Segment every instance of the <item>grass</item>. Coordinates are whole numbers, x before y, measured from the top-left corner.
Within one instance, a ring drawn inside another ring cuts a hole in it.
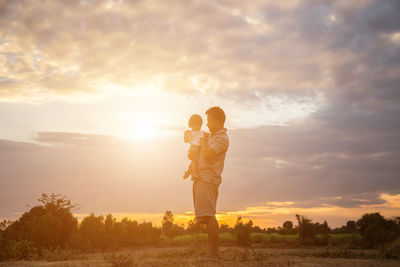
[[[174,237],[171,239],[171,243],[174,245],[178,245],[192,243],[201,243],[206,242],[208,241],[208,237],[207,234],[201,233],[197,234],[192,234],[194,235],[188,234],[182,235]]]
[[[219,259],[213,260],[206,260],[200,257],[208,252],[208,248],[207,244],[156,248],[152,247],[132,248],[127,248],[112,252],[102,252],[84,253],[85,258],[78,260],[70,260],[49,262],[43,261],[24,261],[2,262],[0,266],[107,266],[121,267],[136,266],[289,266],[357,266],[361,267],[374,266],[385,266],[390,267],[399,266],[400,260],[394,260],[383,258],[379,251],[373,250],[356,250],[332,248],[295,248],[289,249],[267,248],[261,248],[221,247]],[[191,237],[186,237],[182,239],[188,239]]]
[[[270,234],[266,233],[250,233],[250,240],[253,246],[274,247],[282,247],[291,248],[300,246],[298,235],[294,234],[288,235],[283,235],[275,233]],[[207,234],[203,233],[197,234],[187,234],[174,237],[170,239],[166,237],[162,244],[168,245],[172,245],[176,246],[180,245],[199,244],[206,243],[208,239]],[[327,245],[350,248],[353,247],[353,248],[358,247],[361,242],[361,236],[358,234],[331,234]],[[236,245],[235,236],[231,233],[225,232],[219,234],[220,242],[223,245]],[[316,238],[322,239],[323,237],[321,235],[317,235]]]

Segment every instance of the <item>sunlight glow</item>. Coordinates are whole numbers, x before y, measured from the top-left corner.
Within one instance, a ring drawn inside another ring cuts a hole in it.
[[[143,141],[148,140],[155,136],[157,133],[157,129],[153,126],[152,125],[150,121],[141,121],[133,125],[129,134],[131,140],[136,141]]]

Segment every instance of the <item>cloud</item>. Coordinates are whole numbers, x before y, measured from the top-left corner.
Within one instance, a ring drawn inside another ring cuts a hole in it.
[[[106,94],[112,91],[158,90],[196,97],[206,97],[216,102],[229,103],[250,115],[234,115],[243,129],[229,130],[231,145],[227,158],[219,205],[224,210],[239,210],[271,202],[292,202],[311,207],[316,203],[324,203],[346,209],[385,204],[381,194],[399,195],[400,137],[400,46],[398,40],[400,29],[399,4],[395,1],[259,1],[221,1],[188,1],[151,2],[147,1],[52,1],[45,4],[29,1],[6,1],[1,4],[5,15],[0,17],[0,98],[5,101],[44,102],[59,98],[65,100]],[[44,183],[61,168],[64,178],[75,176],[74,170],[84,170],[85,163],[89,167],[88,177],[101,177],[107,188],[113,188],[105,180],[113,175],[128,180],[129,175],[164,177],[153,170],[154,159],[139,157],[150,148],[128,145],[109,136],[62,132],[39,132],[35,140],[45,146],[2,140],[2,151],[31,151],[24,153],[8,153],[1,161],[4,167],[0,172],[21,179],[32,175]],[[186,163],[184,146],[177,140],[159,144],[172,154],[178,165],[166,166],[164,159],[172,155],[158,154],[155,162],[167,168],[170,181],[176,178]],[[306,115],[279,126],[266,125],[264,119],[277,105],[285,108],[285,104],[301,106],[295,113],[307,108]],[[249,129],[245,121],[258,119],[260,127]],[[148,186],[153,194],[159,195],[159,185],[155,191],[146,182],[137,186],[143,190]],[[141,195],[158,212],[155,201]],[[191,205],[175,203],[183,211]],[[100,154],[99,162],[87,160]],[[108,165],[118,166],[116,174]],[[25,171],[15,166],[27,166]],[[154,144],[150,151],[158,151]]]
[[[227,197],[226,203],[243,207],[249,206],[253,203],[261,203],[267,199],[272,201],[301,201],[316,198],[318,203],[325,197],[343,196],[342,200],[336,200],[330,203],[344,207],[357,206],[363,203],[353,199],[362,198],[368,198],[371,203],[379,203],[378,195],[382,192],[389,192],[398,195],[400,186],[398,179],[400,158],[399,148],[396,141],[400,137],[398,129],[363,128],[355,123],[350,127],[337,127],[331,120],[322,120],[311,117],[302,122],[285,126],[266,126],[253,129],[240,129],[230,132],[231,145],[226,164],[227,168],[224,173],[224,186],[230,193]],[[362,193],[368,196],[361,197]],[[238,194],[244,197],[237,198]]]
[[[118,146],[119,140],[112,136],[101,135],[95,134],[86,134],[63,132],[38,132],[36,137],[32,139],[37,142],[55,146],[69,146],[81,148],[84,147],[92,147],[108,145],[109,146]]]
[[[26,98],[33,97],[37,94],[66,96],[77,93],[97,93],[101,90],[107,90],[107,86],[120,85],[127,89],[138,87],[149,83],[164,90],[192,94],[206,94],[234,100],[239,103],[245,100],[252,101],[254,105],[262,105],[264,97],[284,95],[294,98],[306,96],[316,98],[319,93],[328,94],[339,91],[344,94],[347,90],[342,86],[348,81],[355,81],[357,90],[364,90],[358,83],[370,84],[371,78],[376,82],[398,79],[398,46],[381,35],[399,32],[398,5],[393,1],[361,1],[352,5],[339,1],[311,1],[276,3],[272,1],[259,1],[248,3],[232,1],[203,2],[202,1],[168,1],[170,2],[128,1],[53,1],[45,4],[27,1],[15,1],[2,3],[8,15],[3,17],[0,24],[2,31],[1,54],[7,59],[2,72],[4,77],[15,83],[2,98],[22,97]],[[390,84],[383,84],[389,90]],[[393,90],[388,95],[397,93]]]
[[[280,209],[304,211],[319,210],[318,216],[322,217],[327,208],[345,209],[349,218],[352,209],[359,213],[366,208],[386,211],[385,203],[394,202],[387,196],[400,194],[398,148],[394,146],[381,147],[374,138],[360,138],[338,132],[315,123],[313,127],[306,127],[302,124],[286,126],[273,126],[248,129],[229,130],[230,146],[226,160],[218,205],[218,210],[222,212],[243,211],[250,207],[265,207],[276,210]],[[185,146],[178,137],[168,138],[150,142],[134,143],[123,141],[111,136],[64,132],[38,132],[34,140],[39,144],[16,142],[5,140],[0,141],[0,174],[2,186],[2,199],[13,204],[2,208],[2,214],[8,214],[21,210],[23,206],[21,202],[35,199],[41,192],[53,192],[66,194],[73,200],[83,204],[83,212],[152,213],[162,213],[168,209],[180,214],[192,208],[190,183],[178,179],[187,163]],[[264,220],[271,220],[274,213],[263,212]],[[383,135],[384,142],[392,142],[391,137]],[[108,196],[113,196],[111,201]]]
[[[35,140],[41,144],[26,143],[7,140],[0,140],[0,171],[1,197],[2,203],[11,203],[0,207],[0,217],[11,217],[14,212],[22,212],[26,209],[25,204],[29,204],[36,199],[42,192],[49,193],[53,192],[65,194],[73,202],[81,203],[81,212],[115,212],[120,213],[129,212],[144,213],[163,212],[172,207],[187,210],[191,208],[189,183],[180,178],[187,163],[184,144],[172,146],[168,140],[143,144],[118,140],[109,136],[59,132],[40,132]],[[168,184],[170,190],[164,190]]]

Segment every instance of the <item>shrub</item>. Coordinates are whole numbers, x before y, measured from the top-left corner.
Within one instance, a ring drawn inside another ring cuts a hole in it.
[[[400,226],[393,220],[388,220],[378,213],[371,213],[365,214],[357,221],[357,225],[362,236],[363,240],[367,247],[383,247],[384,245],[393,241],[400,236]]]
[[[396,240],[389,244],[388,248],[387,249],[387,253],[392,257],[398,259],[400,259],[400,238],[399,236]]]
[[[315,228],[311,222],[311,219],[305,218],[304,216],[296,215],[296,217],[298,221],[298,226],[299,236],[301,243],[305,245],[309,245],[313,243],[313,240],[316,234]]]
[[[234,229],[235,231],[236,244],[240,246],[249,246],[251,242],[250,241],[250,235],[252,227],[253,224],[251,220],[248,223],[244,224],[243,225],[242,219],[240,216],[237,220],[236,224]]]
[[[85,217],[82,221],[80,225],[79,230],[80,239],[85,241],[89,243],[89,247],[92,248],[103,248],[104,244],[104,236],[105,230],[103,222],[103,216],[96,216],[92,213],[91,212],[90,216]]]
[[[22,240],[15,240],[10,243],[7,258],[28,260],[33,258],[36,257],[38,251],[33,242],[25,239],[20,239]]]

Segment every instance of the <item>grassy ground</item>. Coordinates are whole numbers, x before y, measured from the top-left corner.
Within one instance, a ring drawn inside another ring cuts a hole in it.
[[[208,249],[206,245],[201,245],[197,246],[156,248],[135,248],[120,250],[113,252],[101,252],[87,253],[76,255],[72,255],[70,260],[50,261],[21,261],[1,262],[0,266],[112,266],[289,266],[330,266],[334,267],[343,266],[400,266],[400,260],[396,260],[380,259],[379,252],[372,250],[350,250],[321,248],[315,249],[304,249],[300,248],[294,249],[258,248],[254,248],[248,249],[236,247],[222,247],[220,251],[220,258],[216,260],[202,260],[201,255],[206,254]]]
[[[259,245],[269,247],[295,247],[300,245],[298,239],[298,235],[295,234],[293,235],[269,234],[263,233],[251,233],[250,237],[251,243]],[[358,234],[331,234],[330,237],[329,243],[336,246],[354,246],[360,243],[362,237]],[[208,239],[207,234],[203,233],[201,234],[196,234],[192,235],[188,234],[174,237],[165,244],[169,245],[185,245],[185,246],[190,244],[207,242]],[[235,236],[231,233],[220,233],[220,240],[221,244],[226,245],[235,245]],[[322,238],[322,236],[318,236],[316,237]]]

